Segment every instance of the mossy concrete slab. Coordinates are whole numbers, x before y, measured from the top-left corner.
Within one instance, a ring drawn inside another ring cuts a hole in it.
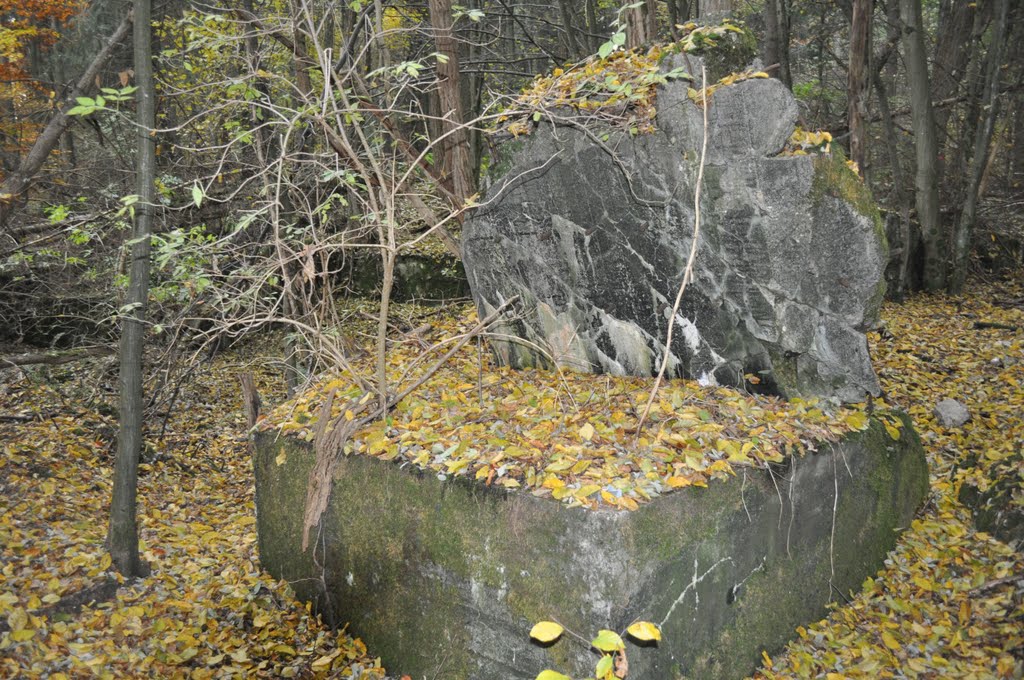
[[[907,420],[899,441],[892,440],[880,423],[770,471],[750,469],[730,480],[673,492],[633,511],[589,511],[525,493],[494,489],[463,478],[440,480],[436,476],[364,456],[348,456],[338,464],[330,505],[319,528],[315,549],[300,550],[305,487],[314,458],[310,445],[269,432],[258,435],[255,452],[260,560],[270,573],[291,582],[299,596],[313,601],[330,622],[348,623],[393,674],[416,678],[531,680],[545,667],[588,678],[598,657],[569,638],[547,649],[530,643],[528,633],[534,622],[553,618],[585,636],[605,627],[620,631],[637,618],[661,625],[664,639],[655,647],[629,648],[630,678],[740,678],[756,667],[763,649],[773,654],[793,635],[794,627],[820,619],[835,594],[854,590],[880,567],[900,528],[907,526],[927,490],[927,467],[919,440]]]

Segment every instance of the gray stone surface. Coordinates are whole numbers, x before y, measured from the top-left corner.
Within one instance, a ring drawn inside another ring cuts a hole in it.
[[[716,90],[709,111],[709,142],[702,201],[703,216],[694,276],[677,319],[670,357],[671,375],[737,386],[747,373],[759,376],[761,389],[788,397],[819,395],[855,402],[879,391],[863,331],[875,323],[883,294],[887,247],[880,217],[866,190],[839,157],[777,156],[794,128],[798,110],[791,94],[776,80],[754,79]],[[543,120],[530,135],[502,144],[491,170],[485,202],[464,224],[463,253],[470,287],[482,315],[518,294],[518,318],[510,319],[503,330],[544,348],[558,365],[584,371],[652,376],[660,365],[670,312],[691,246],[694,216],[694,193],[702,134],[702,111],[686,97],[687,82],[671,82],[659,92],[656,133],[637,136]],[[518,368],[551,362],[527,344],[496,343],[498,359]],[[694,59],[689,72],[700,72]]]
[[[939,402],[934,409],[933,413],[941,426],[947,428],[957,428],[963,426],[970,418],[970,413],[965,405],[953,399],[947,398]]]
[[[849,594],[878,569],[896,539],[897,527],[907,527],[928,488],[926,459],[908,418],[900,440],[893,442],[881,424],[768,471],[749,469],[730,479],[670,493],[633,512],[589,511],[519,491],[509,492],[461,477],[442,482],[434,475],[365,456],[344,456],[336,471],[332,497],[317,535],[315,551],[301,552],[303,500],[314,457],[309,444],[268,432],[257,437],[254,459],[260,560],[270,573],[291,583],[299,597],[315,601],[327,620],[361,637],[392,675],[459,680],[531,680],[546,667],[575,677],[591,677],[597,657],[570,637],[547,649],[530,643],[527,633],[535,622],[555,618],[580,635],[592,635],[604,627],[619,631],[638,618],[661,624],[664,639],[655,647],[628,646],[631,679],[742,678],[758,665],[762,648],[773,655],[792,637],[794,628],[819,619],[836,593]]]

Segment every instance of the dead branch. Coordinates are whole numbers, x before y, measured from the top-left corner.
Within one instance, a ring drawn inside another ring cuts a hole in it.
[[[0,357],[0,367],[9,366],[52,365],[59,365],[76,361],[87,358],[113,355],[113,348],[105,346],[98,346],[82,349],[37,353],[14,354]]]

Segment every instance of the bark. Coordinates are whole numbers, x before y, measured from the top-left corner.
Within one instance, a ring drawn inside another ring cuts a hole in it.
[[[898,257],[895,291],[891,291],[892,298],[901,302],[905,296],[907,285],[909,257],[912,245],[911,240],[910,211],[911,200],[904,188],[903,178],[904,172],[899,152],[899,140],[891,111],[886,87],[882,79],[880,71],[874,70],[875,89],[877,93],[886,147],[889,159],[891,182],[894,203],[899,213],[899,241],[893,250]]]
[[[592,54],[597,52],[601,43],[599,36],[600,30],[597,19],[596,4],[598,0],[585,0],[585,14],[586,18],[589,43],[589,50]]]
[[[1007,28],[1009,0],[997,0],[995,24],[993,26],[987,62],[988,66],[985,81],[985,86],[980,109],[986,113],[975,131],[974,147],[966,189],[966,199],[954,232],[953,243],[953,261],[948,284],[948,293],[962,294],[965,279],[971,240],[976,220],[979,189],[984,170],[987,165],[995,123],[999,108],[998,92],[1003,50]]]
[[[261,399],[252,373],[247,372],[240,376],[240,383],[242,394],[243,405],[246,416],[247,427],[251,430],[257,424],[261,410]]]
[[[699,16],[703,17],[710,14],[731,15],[735,8],[735,0],[702,0],[699,4]]]
[[[778,65],[771,71],[772,76],[783,82],[789,89],[792,85],[789,64],[788,30],[784,29],[788,20],[783,14],[784,8],[779,0],[766,0],[764,9],[765,25],[765,60],[769,67]]]
[[[637,3],[627,0],[623,5],[622,17],[625,27],[626,41],[624,46],[628,49],[641,48],[652,42],[657,35],[656,14],[653,7],[653,0],[648,0],[637,7],[628,7]]]
[[[127,36],[132,25],[132,12],[128,13],[81,76],[69,93],[64,103],[50,120],[43,132],[38,136],[28,154],[24,157],[16,170],[7,176],[0,188],[0,231],[4,228],[37,174],[53,150],[58,144],[62,135],[72,120],[66,113],[75,105],[75,99],[89,92],[102,68],[106,65],[120,44]]]
[[[429,0],[430,19],[434,32],[435,43],[438,53],[446,57],[443,63],[439,61],[437,68],[439,81],[438,92],[442,116],[442,138],[438,143],[438,149],[443,160],[449,184],[458,204],[456,208],[461,207],[474,192],[468,134],[465,126],[461,99],[460,72],[458,51],[452,28],[452,0]]]
[[[937,184],[937,144],[922,24],[921,0],[900,0],[901,16],[904,24],[903,41],[912,115],[916,161],[915,180],[915,203],[922,236],[924,255],[922,283],[926,291],[938,291],[945,287],[946,261],[945,239],[939,221],[939,200]]]
[[[151,19],[151,0],[134,0],[134,65],[136,84],[137,127],[136,190],[138,197],[132,234],[130,276],[125,308],[121,322],[120,363],[120,426],[114,472],[114,481],[110,515],[109,546],[113,564],[124,577],[143,576],[148,569],[139,556],[136,511],[138,465],[143,442],[143,355],[150,261],[150,239],[154,211],[156,158],[153,131],[155,124],[155,93],[152,70]]]
[[[900,11],[898,0],[885,0],[885,8],[887,28],[887,43],[892,44],[895,51],[900,39],[902,22],[900,16]],[[896,54],[892,54],[885,62],[886,87],[890,90],[895,88],[899,65],[899,60]]]
[[[939,101],[955,96],[963,85],[965,72],[973,45],[971,38],[977,3],[958,0],[942,0],[939,9],[939,20],[934,51],[932,57],[932,101]],[[935,123],[941,139],[945,139],[947,135],[946,129],[952,109],[935,112]]]
[[[848,108],[848,126],[850,133],[850,158],[858,165],[862,172],[866,173],[868,165],[867,150],[867,108],[869,93],[869,81],[872,34],[873,0],[853,0],[850,39],[847,92]]]
[[[792,91],[793,81],[791,71],[790,44],[791,42],[789,0],[780,0],[779,12],[780,48],[780,73],[782,82]]]
[[[580,58],[584,52],[583,41],[573,23],[573,15],[570,0],[559,0],[559,6],[562,26],[564,30],[566,50],[570,60],[574,61]]]

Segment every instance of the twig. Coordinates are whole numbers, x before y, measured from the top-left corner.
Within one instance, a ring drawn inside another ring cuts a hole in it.
[[[1020,328],[1017,326],[993,322],[977,321],[973,325],[973,329],[977,330],[988,329],[992,329],[1007,330],[1013,332],[1017,331]]]
[[[686,288],[692,278],[699,237],[701,216],[700,202],[708,139],[708,116],[707,111],[708,103],[706,99],[702,105],[703,115],[703,140],[695,192],[694,227],[691,247],[683,278],[677,293],[669,320],[664,353],[660,368],[654,385],[651,390],[648,400],[641,415],[637,429],[637,439],[641,434],[645,423],[664,377],[671,352],[671,343],[675,320]],[[706,87],[706,69],[702,62],[702,92]]]
[[[58,365],[72,362],[87,358],[101,356],[107,356],[113,353],[113,349],[105,345],[83,349],[58,352],[28,353],[0,356],[0,367],[9,366],[23,366],[44,364],[49,365]]]

